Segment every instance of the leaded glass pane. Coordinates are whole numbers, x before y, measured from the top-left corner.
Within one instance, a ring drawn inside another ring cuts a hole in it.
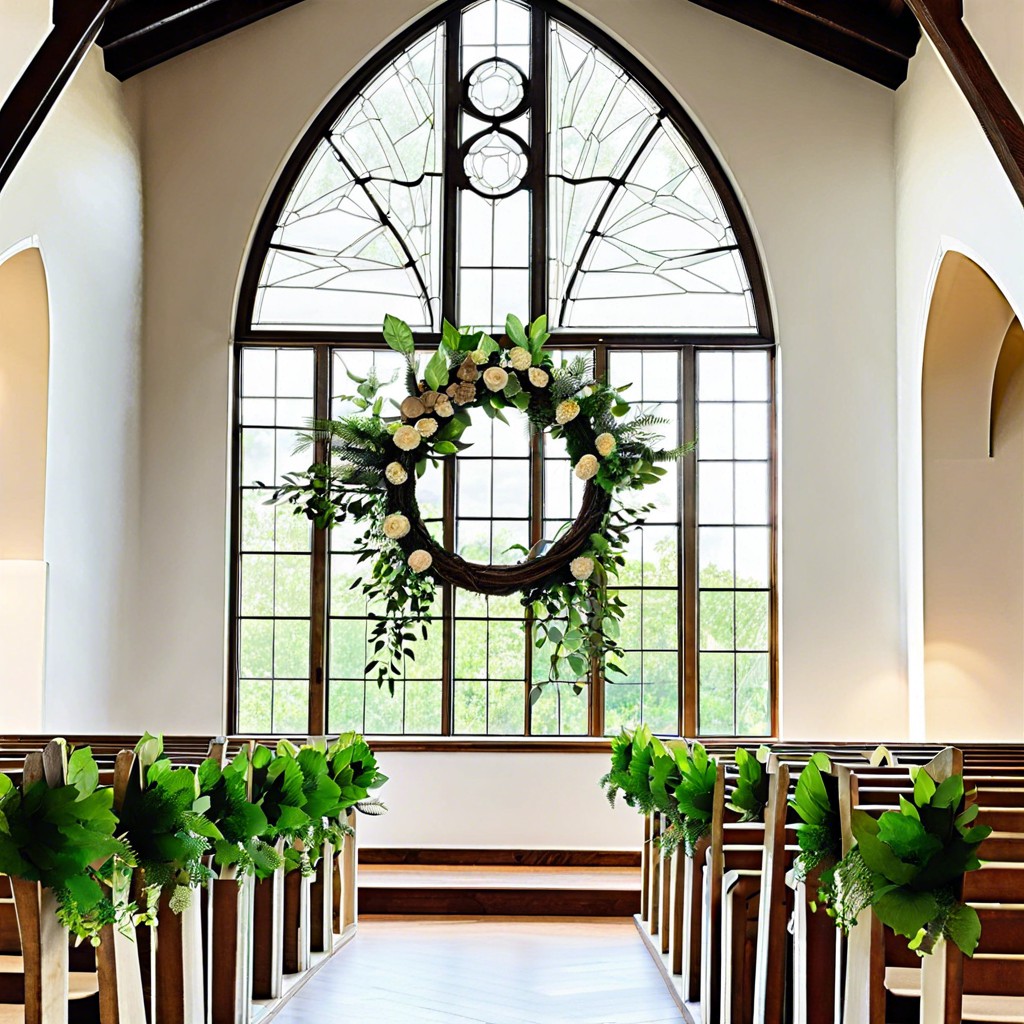
[[[646,91],[606,53],[554,19],[550,27],[549,223],[549,319],[554,326],[566,328],[638,327],[680,330],[753,331],[755,322],[749,283],[735,237],[719,198],[688,144]]]
[[[266,330],[281,329],[378,327],[387,313],[398,316],[418,328],[439,328],[441,227],[441,177],[443,165],[443,28],[437,27],[400,54],[346,109],[300,174],[279,218],[260,278],[252,326]]]

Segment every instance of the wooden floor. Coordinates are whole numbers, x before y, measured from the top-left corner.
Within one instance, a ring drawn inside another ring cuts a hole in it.
[[[311,1021],[339,1020],[349,1024],[567,1024],[677,1024],[682,1019],[631,920],[606,919],[362,917],[356,937],[298,991],[274,1019],[274,1024],[307,1024]]]

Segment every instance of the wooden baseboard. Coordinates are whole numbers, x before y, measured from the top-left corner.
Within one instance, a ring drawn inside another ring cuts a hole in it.
[[[360,847],[359,852],[359,863],[369,865],[443,865],[485,867],[500,866],[550,867],[640,867],[641,859],[640,851],[624,850],[479,849],[457,848],[372,848]]]
[[[487,916],[628,917],[639,911],[640,891],[624,890],[490,888],[484,889],[450,888],[409,888],[373,886],[360,888],[359,895],[360,914],[458,916]]]

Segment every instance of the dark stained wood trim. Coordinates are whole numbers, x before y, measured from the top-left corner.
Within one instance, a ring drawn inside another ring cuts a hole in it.
[[[963,20],[962,0],[906,0],[907,5],[916,16],[976,115],[1018,197],[1024,202],[1024,122]]]
[[[641,854],[638,850],[475,849],[455,848],[364,848],[359,849],[359,863],[371,865],[412,865],[486,867],[501,866],[546,867],[607,867],[640,868]]]
[[[99,41],[104,50],[106,69],[122,81],[174,57],[301,2],[301,0],[168,0],[122,0],[110,15]]]
[[[493,888],[414,888],[373,886],[361,885],[359,891],[360,915],[375,914],[485,916],[629,917],[639,912],[640,890]]]
[[[868,42],[879,49],[907,60],[913,57],[920,39],[920,29],[911,12],[901,3],[899,13],[891,13],[880,9],[879,5],[864,2],[852,3],[847,0],[771,0],[774,4],[809,18],[839,33]]]
[[[0,192],[5,185],[53,106],[100,32],[104,19],[116,0],[55,0],[53,12],[54,26],[0,108]]]
[[[368,739],[375,752],[393,751],[404,752],[428,752],[441,753],[474,752],[567,753],[610,753],[610,739],[595,737],[576,738],[508,737],[427,737],[387,736]]]
[[[909,59],[902,54],[892,52],[889,44],[880,46],[873,40],[849,31],[840,31],[826,21],[817,19],[774,0],[689,0],[694,4],[756,29],[889,88],[898,88],[906,78]],[[853,9],[864,0],[842,5]],[[812,7],[812,0],[805,0],[799,6]],[[813,7],[821,6],[815,1]]]

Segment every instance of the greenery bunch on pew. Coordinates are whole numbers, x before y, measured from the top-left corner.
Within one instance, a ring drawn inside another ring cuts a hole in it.
[[[128,931],[134,923],[136,907],[124,897],[125,887],[115,884],[115,873],[135,864],[131,849],[117,837],[118,823],[112,808],[113,790],[98,785],[98,769],[88,746],[68,754],[65,746],[67,784],[51,789],[43,779],[36,782],[23,794],[7,775],[0,773],[0,873],[41,884],[56,893],[59,920],[77,938],[98,946],[102,929],[109,924]]]
[[[838,925],[845,930],[855,924],[859,913],[869,905],[882,923],[909,940],[909,947],[922,956],[931,953],[942,938],[952,942],[966,955],[973,955],[982,931],[977,912],[960,899],[959,886],[964,873],[979,869],[978,846],[992,832],[989,826],[974,824],[979,809],[975,803],[960,811],[964,798],[964,778],[955,774],[938,785],[923,767],[913,766],[910,770],[914,785],[912,801],[900,796],[900,809],[883,812],[877,819],[865,811],[853,810],[852,829],[856,844],[835,870],[835,914]]]
[[[737,748],[734,757],[738,775],[733,789],[726,802],[728,807],[740,816],[740,822],[763,822],[768,801],[769,787],[769,778],[762,766],[770,754],[770,749],[762,744],[754,755],[742,748]]]
[[[830,916],[836,916],[832,905],[835,900],[835,869],[842,856],[842,836],[838,811],[838,796],[836,784],[831,772],[831,761],[826,754],[819,752],[812,756],[798,777],[793,799],[788,803],[801,820],[797,827],[797,840],[801,851],[795,863],[796,877],[803,881],[817,868],[822,868],[818,881],[818,901],[825,905]],[[816,909],[816,904],[811,902],[812,909]]]
[[[187,766],[175,767],[164,751],[163,738],[146,732],[135,748],[139,785],[128,785],[120,814],[120,830],[134,853],[136,865],[142,870],[149,908],[153,914],[162,891],[170,890],[169,907],[178,914],[190,906],[194,890],[214,876],[204,859],[213,842],[225,838],[205,813],[211,806],[211,797],[201,795],[198,774]]]
[[[613,807],[618,794],[622,793],[625,803],[643,814],[659,811],[668,817],[670,825],[659,837],[658,844],[664,854],[670,856],[682,845],[687,855],[692,857],[697,844],[710,828],[717,764],[700,743],[694,743],[690,749],[684,741],[664,742],[652,735],[648,727],[640,725],[632,735],[625,730],[612,740],[611,770],[599,781]]]

